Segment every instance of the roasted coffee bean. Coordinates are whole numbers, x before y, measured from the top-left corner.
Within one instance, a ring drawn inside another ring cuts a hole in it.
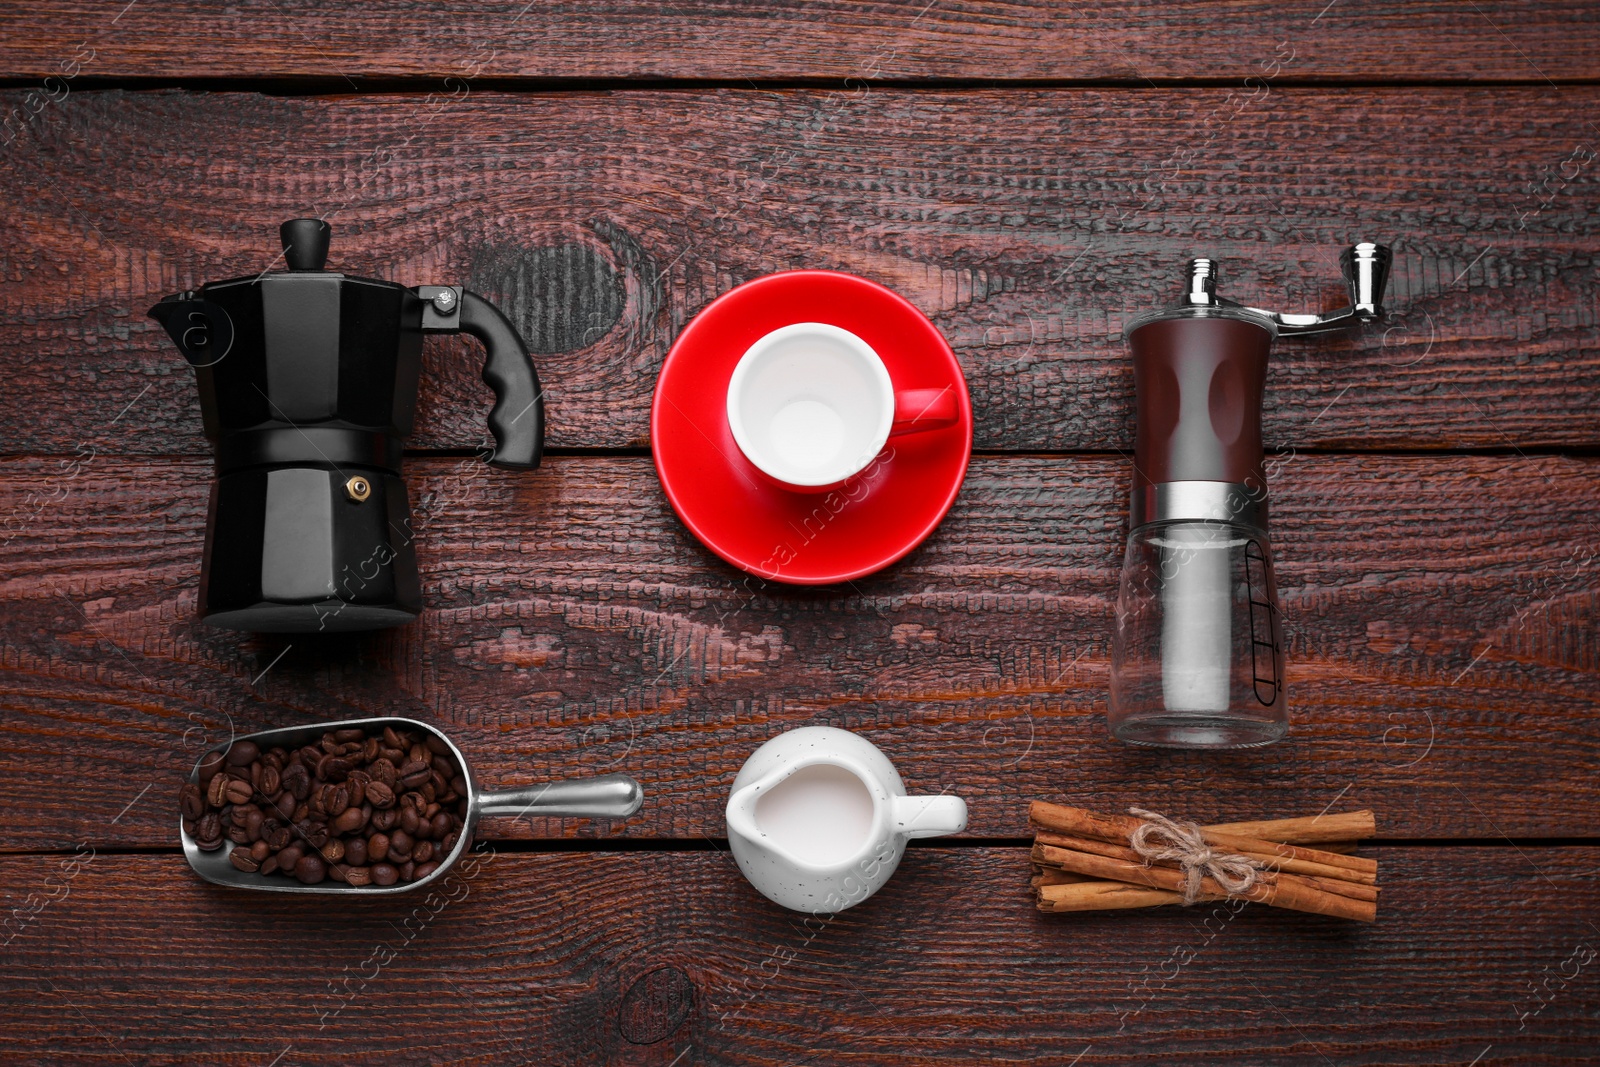
[[[407,861],[399,865],[399,874],[402,881],[409,882],[414,880],[415,876],[415,863],[411,861]]]
[[[354,836],[346,839],[344,860],[347,864],[359,867],[365,866],[369,858],[367,839],[360,836]]]
[[[334,831],[343,834],[351,833],[361,828],[366,819],[366,815],[361,808],[352,807],[347,809],[334,818],[331,825]]]
[[[326,873],[326,865],[320,857],[314,854],[308,854],[300,857],[294,868],[294,874],[297,880],[304,884],[317,884],[324,880]]]
[[[384,743],[387,747],[397,749],[405,749],[409,747],[409,742],[390,726],[385,726],[383,733],[383,737]]]
[[[367,738],[363,745],[362,754],[362,763],[369,763],[376,759],[378,754],[381,743],[379,739],[375,736]]]
[[[180,821],[183,832],[192,838],[196,835],[197,821],[183,816]]]
[[[296,801],[303,801],[309,796],[311,785],[310,776],[306,767],[301,763],[295,762],[286,766],[281,776],[281,786],[292,795]]]
[[[191,783],[184,783],[180,790],[180,809],[184,818],[196,820],[203,816],[206,809],[206,802],[198,785]]]
[[[400,768],[399,777],[399,784],[406,789],[416,789],[429,780],[430,769],[427,763],[417,760],[410,760]]]
[[[280,850],[288,845],[294,838],[292,828],[276,820],[269,820],[263,823],[262,838],[273,850]]]
[[[297,831],[307,844],[314,848],[319,848],[329,839],[330,833],[326,823],[316,820],[308,820],[296,826]]]
[[[409,806],[400,811],[399,828],[409,834],[415,834],[419,828],[420,818],[417,811],[414,807]]]
[[[264,861],[276,850],[270,847],[268,843],[264,840],[258,840],[251,845],[250,850],[251,857],[258,863]]]
[[[268,796],[275,796],[281,788],[281,775],[278,769],[270,765],[264,765],[256,783],[257,789],[262,793]]]
[[[233,826],[228,829],[225,836],[234,843],[240,845],[247,845],[251,843],[250,837],[248,832],[243,826]]]
[[[443,838],[441,842],[441,847],[443,854],[447,855],[454,849],[459,836],[457,832],[452,831]]]
[[[275,855],[270,855],[262,861],[258,873],[265,875],[270,875],[277,871],[279,867],[277,859]]]
[[[381,747],[379,753],[380,760],[391,763],[397,768],[406,761],[407,756],[405,748],[395,748]]]
[[[465,797],[467,793],[467,785],[464,777],[458,774],[450,780],[450,790],[458,797]]]
[[[196,824],[195,840],[198,846],[205,851],[213,851],[220,847],[223,839],[223,832],[220,816],[214,812],[209,812],[200,818]]]
[[[419,881],[431,874],[438,868],[439,864],[435,862],[419,863],[415,868],[412,875],[413,879]]]
[[[351,806],[359,806],[364,802],[366,786],[372,781],[371,775],[364,770],[353,770],[347,775],[346,786],[349,791]]]
[[[374,862],[381,862],[387,860],[390,841],[389,835],[383,833],[376,833],[367,839],[367,850],[368,858]]]
[[[342,782],[347,774],[355,765],[354,760],[345,757],[332,755],[325,755],[317,765],[315,772],[318,777],[330,782]]]
[[[388,855],[391,860],[405,861],[410,857],[414,843],[412,837],[402,829],[398,829],[389,835]]]
[[[246,777],[254,789],[258,789],[263,769],[263,767],[259,760],[250,765],[247,769]]]
[[[280,867],[286,872],[292,873],[299,860],[305,853],[303,845],[296,841],[282,849],[275,855]]]
[[[398,811],[394,808],[382,810],[375,810],[371,818],[370,825],[372,829],[380,831],[390,831],[398,821]]]
[[[261,757],[265,766],[270,766],[281,772],[287,760],[287,752],[281,747],[274,747]]]
[[[370,871],[373,883],[379,886],[392,886],[399,880],[399,872],[396,866],[386,863],[376,863],[371,866]]]
[[[342,838],[330,838],[319,850],[324,860],[330,863],[336,863],[342,861],[345,855],[345,846]]]
[[[224,773],[218,773],[212,779],[207,790],[206,800],[209,806],[215,809],[221,808],[227,801],[227,790],[229,782],[229,776]]]
[[[364,743],[367,738],[367,731],[360,727],[348,727],[334,732],[334,739],[341,743],[360,742]]]
[[[434,839],[442,841],[447,838],[457,826],[450,815],[442,811],[433,817],[431,826]]]
[[[347,865],[342,868],[343,880],[353,887],[363,887],[371,884],[373,880],[371,871],[364,865]]]
[[[228,765],[232,767],[246,767],[258,759],[261,752],[255,743],[248,741],[237,741],[230,746],[225,758]]]
[[[259,841],[262,836],[262,829],[264,822],[264,817],[260,810],[253,808],[246,813],[244,826],[252,842]]]
[[[284,819],[291,819],[298,804],[292,794],[286,789],[278,794],[275,803],[275,808]]]
[[[349,789],[344,785],[329,785],[324,788],[321,794],[324,812],[330,819],[336,817],[350,807],[350,800]]]
[[[248,850],[236,848],[229,853],[229,860],[236,869],[248,873],[254,873],[259,870],[260,862],[254,859]]]
[[[419,864],[424,864],[431,860],[434,855],[434,846],[432,842],[426,841],[420,841],[414,847],[412,854],[412,859]]]
[[[227,783],[225,795],[228,802],[236,804],[248,803],[254,795],[254,789],[248,781],[235,778],[230,778]]]
[[[452,760],[445,755],[435,755],[430,762],[432,767],[441,774],[446,782],[457,772]]]
[[[197,767],[197,778],[202,789],[206,788],[214,777],[224,768],[226,763],[224,755],[221,751],[213,751],[205,754],[201,759]]]
[[[395,765],[387,759],[379,759],[369,764],[367,771],[374,782],[381,782],[393,790],[397,780],[397,773]]]
[[[310,807],[307,802],[301,801],[295,808],[291,816],[291,821],[296,824],[311,817]]]
[[[449,747],[444,739],[433,734],[425,735],[424,742],[425,746],[433,753],[437,755],[444,756],[449,755]]]
[[[325,732],[319,740],[319,747],[324,754],[337,754],[341,743],[337,740],[332,732]]]
[[[379,780],[373,780],[366,786],[365,795],[375,809],[388,809],[396,803],[396,796],[390,786]]]

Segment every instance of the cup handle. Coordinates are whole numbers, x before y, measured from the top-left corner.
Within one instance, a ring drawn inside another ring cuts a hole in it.
[[[931,796],[903,796],[894,798],[892,812],[896,831],[910,838],[936,837],[963,831],[967,824],[967,807],[963,798],[947,795]]]
[[[956,424],[959,418],[959,408],[954,388],[948,385],[943,388],[898,390],[895,394],[895,410],[890,436],[897,436],[943,428]]]

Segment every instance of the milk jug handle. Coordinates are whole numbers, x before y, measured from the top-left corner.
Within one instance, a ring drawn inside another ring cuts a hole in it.
[[[964,800],[955,796],[940,795],[936,796],[904,796],[892,798],[892,813],[895,831],[911,838],[926,838],[961,832],[967,826],[967,808]]]

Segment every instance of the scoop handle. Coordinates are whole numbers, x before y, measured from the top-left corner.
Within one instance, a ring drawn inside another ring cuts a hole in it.
[[[498,791],[479,791],[473,800],[479,816],[624,818],[638,812],[643,800],[643,789],[636,780],[626,775],[614,774],[588,778],[557,781]]]

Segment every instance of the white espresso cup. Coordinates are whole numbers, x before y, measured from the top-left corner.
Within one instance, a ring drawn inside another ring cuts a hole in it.
[[[954,388],[896,390],[881,357],[863,340],[848,330],[824,323],[802,322],[776,329],[759,339],[742,356],[729,381],[726,410],[729,425],[739,449],[756,468],[782,487],[799,492],[823,492],[837,487],[873,463],[891,436],[952,426],[959,417]]]

